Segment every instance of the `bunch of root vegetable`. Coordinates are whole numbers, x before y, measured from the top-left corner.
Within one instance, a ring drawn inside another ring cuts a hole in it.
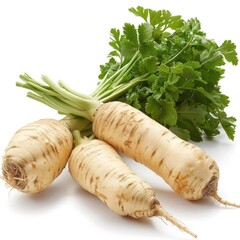
[[[124,24],[123,31],[112,29],[110,45],[114,48],[109,55],[109,61],[101,67],[98,86],[92,95],[86,95],[69,88],[63,81],[56,84],[44,75],[41,82],[35,80],[27,74],[20,75],[21,82],[16,85],[30,90],[28,96],[49,106],[66,116],[61,120],[45,119],[34,122],[22,128],[14,135],[7,148],[3,160],[3,177],[9,185],[23,192],[36,193],[46,189],[62,171],[68,162],[69,171],[75,181],[82,187],[106,203],[110,209],[120,215],[126,215],[134,218],[158,216],[163,217],[184,231],[195,237],[197,236],[173,217],[162,207],[153,190],[145,181],[136,176],[121,159],[117,151],[122,153],[149,168],[164,179],[174,191],[187,200],[196,200],[206,197],[210,197],[223,204],[236,207],[240,206],[221,199],[217,193],[219,174],[219,169],[216,162],[205,152],[187,140],[201,141],[203,135],[212,138],[219,134],[219,125],[233,141],[235,128],[235,118],[227,116],[225,109],[229,102],[229,98],[220,91],[219,81],[223,76],[224,71],[222,67],[227,60],[235,66],[238,62],[235,44],[228,39],[219,46],[212,40],[207,39],[205,33],[201,31],[200,23],[196,18],[185,21],[179,16],[172,16],[170,12],[165,10],[156,11],[139,7],[129,9],[133,13],[145,21],[137,27],[129,23]]]

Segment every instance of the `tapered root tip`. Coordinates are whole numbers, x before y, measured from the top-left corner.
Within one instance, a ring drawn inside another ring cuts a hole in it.
[[[158,210],[157,215],[162,217],[173,224],[174,225],[176,226],[181,230],[187,233],[195,238],[197,238],[197,235],[188,229],[187,227],[180,223],[180,221],[175,218],[171,215],[164,209],[160,206],[158,206]]]
[[[219,197],[217,193],[212,193],[214,194],[209,195],[209,197],[213,198],[218,202],[226,206],[230,206],[238,208],[240,208],[240,204],[238,204],[232,203],[222,199],[223,198]]]

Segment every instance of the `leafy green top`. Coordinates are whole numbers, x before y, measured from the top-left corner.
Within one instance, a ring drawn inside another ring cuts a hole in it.
[[[232,117],[228,117],[225,110],[229,103],[229,98],[221,92],[219,80],[223,78],[224,70],[223,66],[227,61],[237,66],[238,62],[235,44],[229,40],[224,41],[220,46],[213,40],[207,39],[206,34],[201,30],[201,26],[199,20],[195,18],[185,21],[179,16],[173,16],[169,11],[163,10],[156,11],[149,9],[145,9],[140,6],[136,8],[131,8],[128,10],[145,21],[137,27],[129,23],[124,24],[122,34],[120,30],[113,28],[110,33],[111,37],[110,45],[113,49],[109,54],[109,61],[105,64],[100,66],[101,72],[99,76],[100,82],[98,87],[93,95],[103,101],[118,100],[126,102],[139,109],[157,121],[165,126],[184,139],[188,140],[201,141],[204,133],[210,138],[220,134],[219,127],[221,125],[230,139],[234,139],[235,125],[236,118]],[[115,91],[117,86],[123,86],[138,78],[137,83],[127,91],[117,94],[113,97],[110,95]]]
[[[224,41],[220,46],[213,40],[207,39],[206,35],[201,29],[200,21],[195,18],[185,21],[179,16],[173,16],[169,11],[163,10],[156,11],[140,7],[128,9],[135,15],[145,20],[137,27],[129,23],[125,23],[122,33],[119,29],[112,29],[110,45],[113,49],[109,54],[109,61],[100,67],[99,83],[93,94],[89,96],[76,92],[63,83],[55,84],[46,76],[42,77],[44,84],[36,81],[26,74],[19,76],[24,83],[17,83],[18,86],[26,88],[31,91],[28,96],[57,110],[62,114],[76,116],[92,121],[94,113],[99,105],[103,102],[118,100],[125,102],[139,109],[166,127],[185,140],[201,141],[204,133],[207,137],[212,138],[220,133],[219,126],[223,128],[230,139],[234,140],[235,124],[236,118],[227,116],[225,109],[229,103],[229,98],[221,92],[219,82],[225,72],[223,67],[227,61],[237,66],[238,62],[235,44],[228,40]]]

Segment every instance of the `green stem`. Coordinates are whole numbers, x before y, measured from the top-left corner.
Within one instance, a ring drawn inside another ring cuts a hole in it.
[[[137,61],[138,61],[140,57],[140,53],[141,52],[137,51],[130,61],[120,69],[113,74],[112,76],[101,81],[97,88],[92,95],[93,96],[99,98],[97,99],[101,99],[98,97],[103,93],[105,92],[112,87],[116,86],[122,83],[124,76],[126,76],[132,69]]]
[[[220,51],[219,53],[217,52],[215,53],[214,54],[211,58],[206,59],[205,61],[201,63],[201,67],[205,64],[214,60],[220,57],[221,55]]]
[[[122,83],[122,81],[124,77],[125,76],[131,71],[135,64],[140,58],[140,53],[138,50],[135,54],[126,66],[127,66],[126,70],[121,72],[115,80],[112,85],[112,86],[116,86]]]
[[[59,94],[57,94],[49,88],[49,90],[47,87],[36,81],[32,81],[32,79],[30,77],[26,78],[26,76],[20,75],[20,79],[21,79],[26,83],[23,83],[17,82],[16,85],[17,86],[25,88],[30,90],[37,89],[41,92],[43,92],[47,94],[48,95],[52,96],[56,96]]]
[[[60,82],[58,83],[60,87],[68,91],[69,92],[70,92],[77,97],[78,97],[84,100],[88,99],[88,101],[92,101],[93,98],[91,96],[83,94],[74,90],[68,86],[62,81],[58,81]]]
[[[19,78],[25,82],[29,83],[28,84],[32,83],[37,85],[38,86],[45,88],[47,87],[47,86],[37,81],[32,78],[31,77],[31,76],[26,73],[23,73],[25,74],[19,76]]]
[[[42,96],[33,93],[28,91],[27,96],[33,99],[43,103],[48,106],[56,110],[61,114],[67,115],[69,114],[73,114],[77,116],[87,118],[85,119],[91,120],[91,119],[88,114],[84,111],[79,110],[76,108],[75,108],[56,98],[42,94],[40,95]]]
[[[68,127],[71,131],[72,132],[76,130],[82,131],[86,131],[90,129],[91,129],[91,122],[88,120],[87,119],[75,116],[75,115],[70,114],[60,120],[61,123]]]
[[[81,103],[83,106],[83,107],[87,108],[91,107],[91,103],[89,101],[89,97],[85,98],[84,97],[82,98],[78,96],[77,96],[70,91],[69,91],[66,89],[61,88],[58,86],[47,77],[48,76],[43,75],[42,78],[45,83],[46,83],[54,90],[62,96],[68,99],[72,102],[74,102],[80,105]],[[66,90],[68,91],[65,91]]]
[[[75,130],[73,133],[75,145],[76,146],[80,145],[82,141],[81,135],[79,131]]]
[[[80,130],[75,130],[74,132],[73,130],[74,143],[75,147],[83,143],[84,142],[88,141],[92,139],[92,136],[88,137],[84,136],[82,138],[82,132],[78,131]]]
[[[29,89],[33,92],[28,92],[28,96],[51,107],[55,109],[59,112],[66,115],[71,114],[88,119],[88,120],[92,121],[97,108],[101,105],[100,101],[93,97],[78,93],[72,90],[61,82],[59,86],[55,84],[46,76],[42,76],[42,79],[47,85],[42,84],[36,81],[26,74],[25,74],[20,76],[20,77],[26,84],[17,83],[17,86]]]
[[[188,46],[193,42],[194,38],[194,36],[192,36],[187,44],[177,53],[175,55],[165,62],[163,63],[166,65],[175,59],[181,54],[182,54],[183,50],[184,52]]]
[[[117,99],[119,97],[129,89],[134,86],[138,83],[145,80],[143,79],[148,76],[146,75],[144,75],[131,80],[129,83],[123,84],[118,86],[113,89],[111,89],[111,94],[106,94],[106,96],[103,96],[100,98],[103,103],[111,101]]]
[[[64,105],[64,103],[65,103],[81,111],[84,111],[84,109],[75,102],[68,99],[64,97],[61,97],[61,99],[58,99],[59,95],[51,90],[47,90],[43,87],[39,87],[35,82],[35,84],[31,83],[22,84],[18,82],[17,81],[17,86],[23,87],[28,89],[31,90],[36,93],[35,96],[41,96],[44,100],[55,103],[55,106],[57,106],[59,101],[63,102],[65,102],[60,104]],[[33,96],[34,98],[34,94],[32,95],[31,96],[31,91],[29,94],[29,97]],[[55,109],[57,108],[55,107],[54,107]]]
[[[92,96],[96,97],[107,89],[112,81],[123,71],[125,71],[123,70],[127,67],[126,65],[124,66],[113,74],[111,77],[107,78],[107,77],[102,80],[99,84],[96,89],[93,93]]]
[[[68,115],[74,115],[92,121],[95,113],[97,109],[103,102],[107,102],[116,99],[124,93],[130,88],[134,86],[141,81],[143,81],[149,74],[137,77],[126,83],[121,83],[124,74],[121,74],[118,80],[118,84],[113,84],[116,86],[112,86],[106,91],[99,95],[98,99],[95,97],[82,94],[75,91],[69,87],[64,83],[60,81],[58,85],[51,81],[47,76],[43,75],[42,78],[46,85],[36,81],[26,74],[19,76],[25,83],[23,84],[17,81],[17,86],[25,88],[30,90],[27,95],[29,97],[33,99],[43,103],[56,110],[61,114]],[[131,68],[135,61],[139,60],[136,54],[134,60],[130,61],[128,65]],[[128,71],[126,68],[125,73],[126,75]],[[88,128],[84,130],[89,130]]]

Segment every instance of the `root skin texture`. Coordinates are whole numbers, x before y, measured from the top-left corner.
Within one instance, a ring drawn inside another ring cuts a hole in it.
[[[65,166],[73,146],[73,138],[71,132],[62,124],[59,121],[51,119],[41,119],[41,120],[28,124],[17,131],[10,141],[5,151],[5,155],[3,157],[3,166],[2,164],[3,177],[7,184],[23,192],[32,193],[36,193],[41,191],[48,187],[57,176],[61,173]]]
[[[195,200],[200,199],[205,196],[209,196],[213,193],[217,191],[219,172],[218,166],[214,160],[202,150],[196,146],[179,138],[170,131],[138,110],[124,103],[118,102],[110,102],[102,105],[97,111],[94,117],[93,126],[93,131],[96,137],[107,142],[119,151],[124,153],[127,156],[148,167],[165,180],[175,191],[186,199],[191,200]]]
[[[190,234],[195,237],[193,233],[180,223],[163,209],[158,201],[152,188],[140,178],[133,173],[123,161],[113,147],[103,141],[96,139],[92,140],[87,140],[76,147],[71,154],[68,165],[70,173],[73,178],[82,188],[98,197],[101,200],[113,211],[118,214],[124,216],[130,216],[134,218],[161,216],[175,225],[180,229]]]

